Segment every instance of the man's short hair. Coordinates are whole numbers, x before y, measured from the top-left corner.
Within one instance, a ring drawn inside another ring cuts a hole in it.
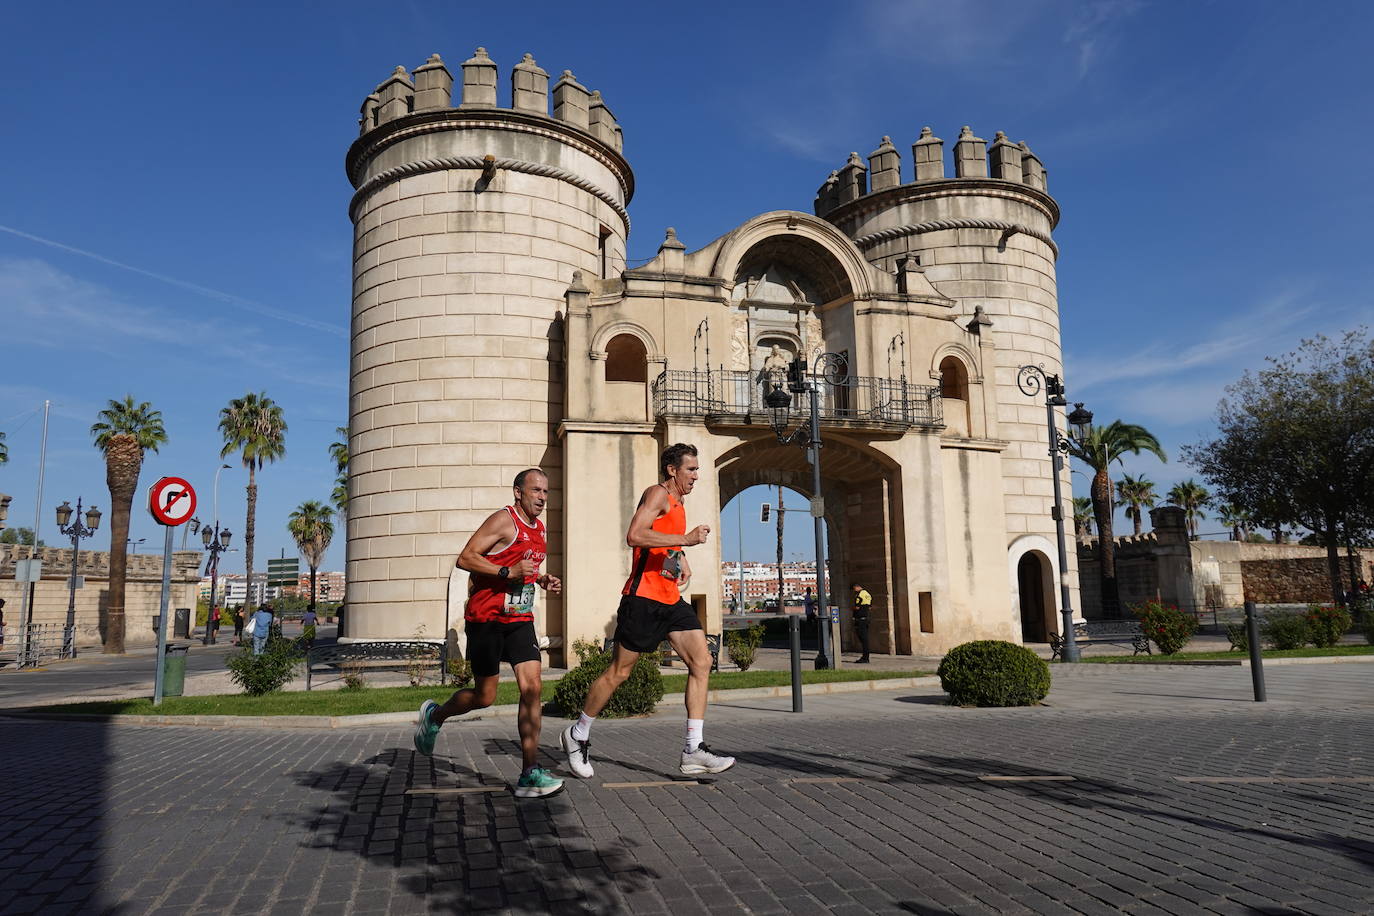
[[[517,474],[514,480],[513,486],[518,489],[523,487],[526,480],[529,475],[535,474],[543,476],[547,479],[547,474],[537,467],[533,467],[524,470]]]
[[[669,476],[668,471],[669,467],[680,468],[685,457],[690,455],[694,457],[698,455],[698,450],[694,445],[683,443],[676,443],[665,449],[661,454],[660,465],[661,476],[666,480]]]

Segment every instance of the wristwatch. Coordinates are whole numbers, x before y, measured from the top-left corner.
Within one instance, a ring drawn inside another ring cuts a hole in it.
[[[504,579],[509,578],[510,570],[508,566],[503,566],[499,568],[498,577]]]

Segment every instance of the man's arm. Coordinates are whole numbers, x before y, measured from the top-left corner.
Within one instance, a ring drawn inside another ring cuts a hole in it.
[[[514,522],[505,510],[499,510],[488,517],[471,537],[459,555],[456,565],[467,572],[493,577],[499,576],[501,567],[486,558],[486,554],[513,541],[516,534]],[[522,580],[535,572],[533,561],[524,559],[509,567],[509,579],[513,581]]]
[[[638,507],[630,522],[626,537],[627,545],[634,548],[694,546],[703,543],[709,534],[709,527],[701,525],[681,535],[658,532],[652,528],[653,523],[669,509],[668,494],[662,486],[655,485],[647,489],[642,496]]]

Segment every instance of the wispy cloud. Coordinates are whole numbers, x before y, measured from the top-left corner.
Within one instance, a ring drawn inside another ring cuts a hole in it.
[[[349,330],[342,326],[313,320],[275,309],[253,300],[124,263],[90,251],[38,236],[1,224],[0,231],[43,245],[77,255],[111,266],[147,277],[247,311],[280,321],[346,338]]]
[[[1078,8],[1064,32],[1062,41],[1076,51],[1079,78],[1086,76],[1105,52],[1118,41],[1122,34],[1122,22],[1141,9],[1143,5],[1139,0],[1098,0]]]

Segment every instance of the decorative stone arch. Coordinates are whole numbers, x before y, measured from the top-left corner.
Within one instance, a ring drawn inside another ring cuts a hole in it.
[[[608,342],[620,334],[628,334],[638,338],[645,348],[647,361],[662,363],[664,358],[653,335],[644,327],[634,322],[621,320],[610,323],[598,329],[593,337],[589,353],[593,359],[605,359]]]
[[[938,347],[933,355],[930,376],[939,387],[944,407],[945,428],[944,435],[956,437],[981,437],[986,435],[985,423],[975,421],[983,415],[982,379],[974,355],[968,348],[957,342],[949,342]],[[952,363],[957,367],[958,379],[952,382],[946,375],[945,368]]]
[[[954,342],[946,342],[937,347],[932,356],[929,375],[938,384],[941,377],[940,367],[944,360],[952,356],[964,363],[968,384],[982,384],[983,376],[975,353],[962,343]]]
[[[1062,629],[1060,609],[1060,572],[1057,561],[1057,548],[1051,540],[1039,534],[1025,534],[1012,541],[1008,548],[1009,585],[1013,606],[1019,613],[1024,604],[1021,592],[1021,559],[1031,556],[1040,564],[1040,579],[1041,593],[1037,599],[1042,609],[1043,625],[1046,633],[1059,633]],[[1037,596],[1026,596],[1027,600],[1036,601]]]
[[[825,252],[837,273],[817,278],[831,295],[827,302],[846,297],[861,300],[873,297],[875,272],[852,241],[829,222],[798,211],[774,211],[752,218],[727,235],[717,254],[712,270],[713,275],[732,283],[744,259],[760,244],[776,239],[795,239],[814,253]]]

